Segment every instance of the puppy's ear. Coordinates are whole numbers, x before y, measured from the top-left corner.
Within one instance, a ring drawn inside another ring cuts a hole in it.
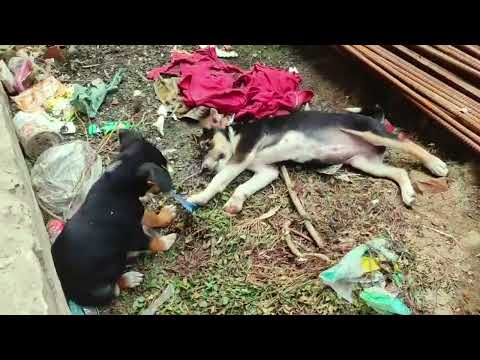
[[[124,129],[120,129],[119,131],[120,151],[124,150],[132,144],[143,139],[142,138],[137,132],[130,130]]]
[[[160,192],[170,192],[173,188],[172,181],[169,173],[167,169],[159,166],[153,163],[146,163],[141,165],[137,171],[137,176],[144,178],[146,182],[151,184],[158,188]]]

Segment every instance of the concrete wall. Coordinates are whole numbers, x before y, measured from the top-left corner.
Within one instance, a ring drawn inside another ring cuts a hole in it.
[[[29,173],[14,130],[7,96],[0,83],[0,314],[68,314],[69,312],[53,263],[50,252],[50,244],[42,216],[33,192]]]

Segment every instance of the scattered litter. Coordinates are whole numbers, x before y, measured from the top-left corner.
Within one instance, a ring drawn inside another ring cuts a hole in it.
[[[388,286],[393,288],[402,286],[404,280],[404,276],[400,269],[398,262],[399,256],[387,248],[389,242],[384,238],[379,237],[365,243],[356,247],[349,252],[341,259],[339,263],[321,273],[320,277],[324,283],[332,288],[337,294],[337,295],[353,304],[353,290],[357,286],[363,289],[360,294],[360,298],[376,311],[385,314],[403,314],[407,315],[412,312],[405,306],[402,301],[389,291],[385,290],[386,284],[386,279],[382,271],[387,271],[393,281]],[[385,262],[392,264],[391,268],[386,266]],[[364,255],[368,252],[369,256]]]
[[[238,53],[234,51],[233,50],[232,46],[228,45],[225,45],[221,48],[216,47],[218,46],[212,45],[199,45],[200,49],[212,48],[215,49],[216,55],[220,58],[233,58],[238,57]]]
[[[134,126],[129,122],[125,121],[107,121],[109,122],[104,122],[102,126],[98,126],[98,125],[93,123],[88,126],[87,131],[88,135],[92,136],[100,134],[108,134],[119,129],[130,129]]]
[[[74,87],[74,94],[71,102],[74,107],[81,112],[88,115],[89,119],[96,117],[99,109],[108,94],[117,90],[118,90],[118,86],[122,80],[126,70],[125,68],[121,68],[116,73],[110,83],[106,86],[102,79],[97,79],[93,81],[88,86],[83,86],[75,84]]]
[[[172,109],[172,115],[180,116],[188,111],[188,109],[183,103],[181,99],[180,94],[178,87],[178,78],[173,77],[169,78],[164,78],[160,76],[155,82],[153,86],[158,100],[164,105],[165,105]]]
[[[238,57],[238,53],[235,51],[231,50],[229,51],[215,47],[216,53],[219,58],[234,58]]]
[[[368,245],[364,244],[356,247],[349,252],[341,259],[339,263],[321,273],[320,277],[325,284],[329,286],[341,297],[353,304],[352,292],[355,284],[360,278],[364,274],[364,270],[362,266],[362,257],[368,249]]]
[[[92,185],[99,179],[102,173],[102,160],[90,146],[86,141],[77,140],[72,142],[56,146],[48,149],[41,154],[34,165],[31,172],[32,184],[36,192],[37,198],[40,204],[45,208],[65,220],[69,219],[73,215],[83,202]]]
[[[343,164],[336,164],[325,167],[326,168],[317,169],[316,172],[320,174],[330,175],[334,175],[335,174],[342,168]]]
[[[34,80],[32,75],[33,71],[33,63],[31,59],[16,56],[11,58],[8,63],[8,67],[14,75],[15,81],[15,88],[18,93],[20,93],[24,91],[32,85]]]
[[[411,310],[404,304],[402,300],[380,287],[370,287],[372,288],[367,288],[360,292],[359,297],[370,307],[376,311],[381,314],[389,314],[408,315],[412,314]]]
[[[59,94],[45,102],[44,106],[51,116],[52,116],[63,121],[70,121],[74,118],[75,114],[75,108],[70,104],[73,98],[74,90],[73,86],[64,86],[64,92]]]
[[[53,244],[56,239],[61,232],[63,231],[65,223],[63,221],[56,219],[51,219],[47,224],[47,230],[51,244]]]
[[[64,85],[55,78],[55,77],[51,76],[47,78],[35,84],[35,85],[16,96],[13,99],[20,110],[28,112],[32,112],[39,111],[43,110],[43,104],[45,104],[47,100],[54,98],[54,97],[65,93],[65,89]]]
[[[65,61],[65,56],[63,50],[57,45],[53,46],[48,47],[46,52],[45,57],[47,59],[51,58],[61,63],[64,63]]]
[[[65,135],[71,135],[76,133],[76,127],[73,122],[68,122],[64,123],[61,123],[61,125],[59,129],[60,134]]]
[[[372,258],[367,256],[363,256],[361,260],[361,265],[364,272],[365,273],[376,271],[380,269],[379,265],[378,264],[375,259]]]
[[[306,111],[310,111],[311,109],[310,105],[308,104],[310,103],[306,103],[303,110]]]
[[[165,117],[167,116],[168,112],[168,110],[166,106],[164,105],[160,105],[159,109],[157,111],[158,116],[159,114],[157,121],[152,125],[158,130],[162,137],[163,135],[164,137],[164,127]]]
[[[35,112],[28,112],[20,111],[14,116],[13,120],[17,135],[24,150],[28,157],[34,159],[41,155],[46,150],[61,143],[62,139],[59,132],[61,123],[51,119],[43,110]]]
[[[135,90],[133,93],[133,97],[136,97],[143,96],[142,92],[139,90]]]
[[[6,89],[7,93],[12,94],[16,93],[15,84],[15,79],[12,73],[8,67],[3,60],[0,60],[0,81]]]
[[[140,312],[140,315],[153,315],[157,312],[161,305],[162,305],[170,299],[171,299],[174,294],[174,286],[170,283],[163,291],[161,295],[155,300],[144,310]]]
[[[182,196],[178,194],[173,190],[170,193],[171,196],[185,209],[190,213],[192,213],[197,209],[199,208],[199,205],[192,203],[187,200]]]
[[[299,72],[296,67],[289,67],[288,71],[291,73],[295,73],[298,74]]]
[[[69,300],[68,303],[69,308],[72,315],[99,315],[99,312],[97,308],[91,307],[84,307],[80,306],[71,300]]]

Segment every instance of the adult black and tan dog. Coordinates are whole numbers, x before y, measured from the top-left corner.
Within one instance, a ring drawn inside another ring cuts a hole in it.
[[[66,297],[83,306],[98,306],[107,304],[120,293],[120,289],[135,287],[141,283],[143,275],[137,272],[126,272],[127,257],[135,252],[150,251],[156,252],[168,250],[176,239],[176,234],[158,236],[149,226],[153,217],[158,227],[168,226],[175,216],[175,207],[164,207],[158,215],[146,212],[139,198],[150,192],[169,192],[172,188],[172,183],[168,169],[167,161],[159,150],[136,133],[122,129],[119,133],[120,145],[120,155],[114,166],[106,171],[90,190],[83,205],[65,225],[64,230],[55,241],[51,250],[56,269]]]
[[[227,213],[234,214],[240,212],[246,199],[256,192],[264,188],[279,176],[277,165],[283,162],[293,162],[307,164],[346,164],[372,175],[391,179],[399,185],[403,201],[407,206],[411,206],[415,199],[415,192],[406,171],[383,163],[384,154],[387,147],[404,152],[416,158],[436,176],[446,176],[448,172],[447,164],[410,140],[400,140],[386,132],[384,125],[384,112],[379,106],[372,109],[352,109],[345,113],[327,113],[316,111],[299,111],[286,116],[270,118],[252,123],[231,125],[224,129],[212,129],[203,131],[210,148],[201,167],[218,172],[204,191],[191,196],[188,201],[202,206],[225,189],[244,169],[255,172],[252,178],[235,189],[234,193],[224,206]]]

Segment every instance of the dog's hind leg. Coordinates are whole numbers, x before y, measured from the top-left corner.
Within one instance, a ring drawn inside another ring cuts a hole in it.
[[[416,195],[406,170],[387,165],[382,163],[381,159],[376,157],[372,158],[368,158],[360,155],[352,158],[348,161],[346,163],[364,172],[374,176],[388,178],[396,182],[400,188],[403,201],[407,206],[412,206],[415,200]]]
[[[437,176],[446,176],[448,173],[448,167],[444,162],[437,157],[431,154],[420,146],[409,140],[398,140],[381,136],[368,131],[369,132],[364,132],[346,129],[342,129],[344,132],[355,135],[375,146],[384,146],[392,148],[409,154],[422,162],[425,167],[429,169],[431,173]]]
[[[201,205],[205,205],[209,201],[217,194],[221,192],[239,175],[250,165],[251,161],[254,157],[254,153],[250,153],[242,162],[230,162],[217,174],[214,177],[205,190],[188,198],[188,202],[189,201],[195,204]]]
[[[236,188],[233,194],[224,207],[225,211],[230,214],[238,214],[242,209],[244,201],[250,196],[262,189],[278,178],[279,172],[276,167],[269,165],[258,165],[249,168],[255,173],[251,179]]]

